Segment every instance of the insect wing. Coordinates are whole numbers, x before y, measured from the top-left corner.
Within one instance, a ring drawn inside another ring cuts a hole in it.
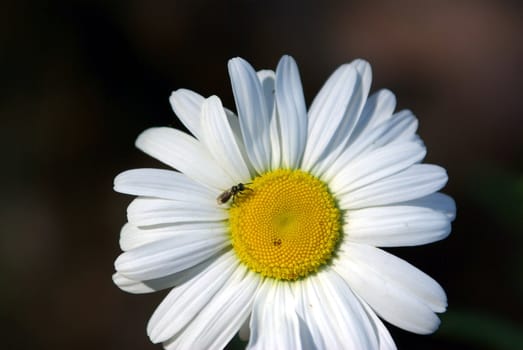
[[[217,197],[217,203],[220,204],[224,204],[228,202],[232,196],[233,194],[231,190],[226,190]]]

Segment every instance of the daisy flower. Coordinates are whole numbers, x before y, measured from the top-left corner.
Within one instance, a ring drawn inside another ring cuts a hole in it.
[[[435,280],[403,260],[377,247],[422,245],[445,238],[450,232],[455,213],[454,200],[438,191],[448,182],[446,172],[442,167],[421,163],[427,151],[417,133],[417,119],[408,109],[394,113],[395,97],[389,90],[381,90],[369,96],[371,69],[367,62],[359,59],[338,68],[324,84],[307,112],[297,65],[291,57],[283,56],[275,70],[256,71],[242,58],[233,58],[228,65],[237,114],[224,107],[217,96],[205,97],[183,88],[172,93],[170,99],[174,112],[193,135],[168,127],[151,128],[143,132],[135,142],[138,148],[176,170],[138,169],[124,172],[115,178],[115,191],[137,196],[127,208],[128,222],[122,227],[120,243],[123,253],[116,259],[113,280],[123,290],[133,293],[145,293],[172,288],[150,319],[147,329],[150,339],[168,349],[222,349],[239,332],[252,349],[394,349],[395,345],[381,319],[410,332],[425,334],[435,332],[440,322],[436,313],[444,312],[447,304],[445,292]]]

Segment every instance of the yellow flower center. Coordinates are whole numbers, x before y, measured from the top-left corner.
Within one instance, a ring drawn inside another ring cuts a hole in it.
[[[332,257],[341,234],[340,212],[326,185],[318,179],[300,170],[291,170],[279,169],[257,177],[240,193],[235,196],[233,204],[229,209],[231,238],[233,247],[239,259],[251,269],[267,277],[282,280],[296,280],[316,271]]]

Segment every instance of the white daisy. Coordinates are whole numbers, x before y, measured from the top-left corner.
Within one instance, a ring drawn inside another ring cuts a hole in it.
[[[150,319],[147,330],[152,342],[163,344],[166,349],[221,349],[238,333],[249,340],[248,349],[394,349],[395,345],[379,317],[400,328],[419,334],[433,333],[440,323],[437,314],[446,310],[446,294],[437,282],[408,263],[378,248],[426,244],[445,238],[450,232],[455,213],[455,202],[448,196],[437,192],[448,181],[445,169],[421,163],[427,151],[416,133],[417,120],[410,111],[395,112],[395,97],[389,90],[381,90],[368,97],[372,70],[367,62],[359,59],[339,67],[326,82],[307,113],[297,66],[291,57],[283,56],[275,72],[268,70],[256,71],[242,58],[234,58],[228,64],[238,115],[223,107],[218,96],[205,98],[192,91],[181,89],[174,92],[170,99],[174,111],[193,136],[168,127],[151,128],[142,133],[135,142],[139,149],[177,170],[140,169],[123,172],[115,178],[115,191],[138,196],[128,207],[128,222],[122,229],[120,243],[123,253],[116,259],[114,281],[121,289],[133,293],[145,293],[173,287]]]

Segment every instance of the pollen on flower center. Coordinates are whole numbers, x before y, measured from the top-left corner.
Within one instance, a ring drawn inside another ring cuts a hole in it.
[[[277,169],[255,178],[251,184],[246,185],[247,189],[234,198],[234,202],[229,210],[231,238],[233,247],[239,259],[251,269],[267,277],[282,280],[296,280],[316,271],[332,257],[341,234],[340,212],[326,185],[318,179],[300,170]]]

